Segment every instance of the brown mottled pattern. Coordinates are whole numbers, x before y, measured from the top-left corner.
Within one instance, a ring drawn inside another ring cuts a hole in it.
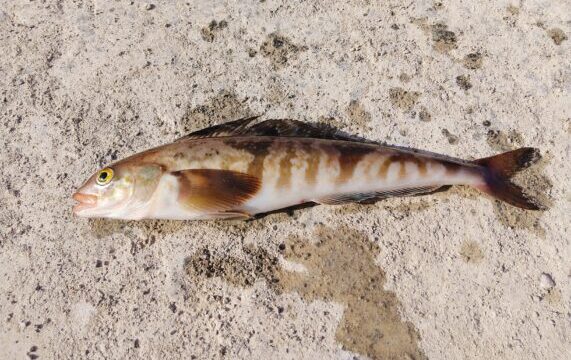
[[[426,176],[427,172],[427,167],[426,160],[420,159],[416,157],[414,157],[414,159],[418,167],[418,171],[420,176],[422,177]]]
[[[305,176],[306,181],[308,185],[313,185],[317,182],[317,178],[319,170],[319,165],[321,160],[322,152],[320,151],[316,151],[310,147],[308,147],[307,166]]]
[[[399,160],[399,171],[398,175],[399,179],[403,179],[406,177],[407,173],[406,168],[406,164],[404,160]]]
[[[296,155],[295,150],[296,144],[289,142],[285,142],[280,145],[279,151],[285,152],[285,154],[281,160],[279,164],[279,172],[280,174],[277,183],[277,188],[283,189],[288,187],[291,185],[292,169],[292,160]]]
[[[356,167],[361,160],[367,155],[375,151],[375,149],[369,146],[363,146],[359,144],[354,144],[350,143],[348,144],[344,144],[335,148],[339,151],[338,160],[340,168],[340,173],[336,180],[336,184],[342,184],[346,182],[351,179],[354,173]]]
[[[380,178],[385,179],[387,179],[386,178],[388,174],[388,170],[393,161],[395,161],[396,156],[394,155],[392,155],[385,158],[379,170],[379,174]]]
[[[253,155],[254,157],[253,161],[249,164],[247,173],[260,179],[263,178],[265,160],[269,154],[273,141],[264,139],[263,141],[255,138],[251,139],[248,138],[244,139],[234,139],[230,138],[225,140],[225,144],[230,146],[233,148],[246,151]]]
[[[443,164],[446,170],[444,174],[448,176],[457,174],[459,170],[460,170],[462,166],[458,164],[450,162],[442,162],[442,166]]]

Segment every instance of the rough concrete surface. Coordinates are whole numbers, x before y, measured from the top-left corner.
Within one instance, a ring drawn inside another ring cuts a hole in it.
[[[0,359],[152,358],[157,359],[569,359],[571,352],[571,95],[571,3],[565,0],[487,1],[248,1],[1,0],[0,4],[0,300]],[[462,188],[423,197],[385,200],[374,205],[324,206],[271,215],[249,222],[110,221],[77,219],[71,215],[71,192],[103,164],[172,140],[190,131],[255,113],[274,118],[322,121],[367,138],[473,159],[522,146],[538,146],[544,155],[540,163],[517,178],[551,207],[545,212],[526,212],[498,203],[476,191]]]

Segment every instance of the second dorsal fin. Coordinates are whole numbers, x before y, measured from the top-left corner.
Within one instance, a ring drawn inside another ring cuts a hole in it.
[[[299,137],[363,142],[370,143],[374,142],[363,138],[345,133],[329,125],[320,123],[306,123],[301,121],[288,119],[272,119],[257,123],[253,122],[260,116],[255,116],[232,121],[193,132],[177,140],[178,141],[201,138],[240,136],[264,136],[287,137]]]

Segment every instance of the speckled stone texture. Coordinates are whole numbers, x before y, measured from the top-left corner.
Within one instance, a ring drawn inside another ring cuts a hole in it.
[[[563,0],[493,1],[231,1],[3,0],[0,7],[0,359],[105,359],[109,358],[212,359],[569,359],[571,345],[571,161],[571,2]],[[476,191],[462,188],[423,197],[385,200],[374,205],[323,206],[272,215],[250,222],[107,221],[78,219],[71,215],[71,192],[102,165],[174,139],[190,131],[256,113],[264,117],[321,121],[366,138],[472,159],[523,146],[540,147],[543,160],[516,178],[551,207],[545,212],[526,212],[498,203]]]

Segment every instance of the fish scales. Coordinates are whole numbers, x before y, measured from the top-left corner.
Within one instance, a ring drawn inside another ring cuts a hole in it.
[[[203,130],[179,141],[137,154],[113,164],[92,176],[74,197],[79,203],[74,212],[81,216],[133,219],[148,218],[185,219],[244,218],[310,202],[326,204],[340,204],[350,202],[368,202],[393,196],[415,195],[430,192],[447,185],[466,185],[473,186],[516,206],[531,208],[538,207],[507,179],[530,161],[536,150],[531,148],[471,162],[426,152],[378,144],[290,120],[270,120],[248,128],[249,118],[237,123]]]

